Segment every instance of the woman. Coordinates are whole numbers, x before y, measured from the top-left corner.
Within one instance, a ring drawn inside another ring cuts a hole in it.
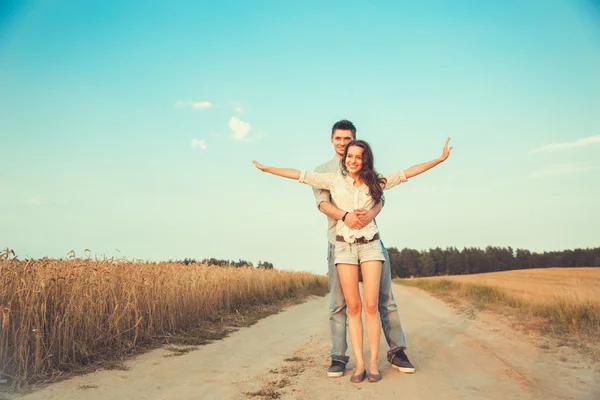
[[[452,148],[448,148],[449,137],[439,158],[387,175],[378,175],[374,168],[374,158],[370,147],[367,142],[359,140],[350,141],[342,157],[340,173],[326,174],[265,166],[253,160],[253,164],[261,171],[296,180],[316,188],[329,190],[336,205],[347,213],[337,222],[336,231],[335,261],[347,306],[348,324],[356,360],[356,368],[351,378],[351,382],[361,382],[366,378],[372,382],[380,381],[381,377],[377,364],[380,332],[381,328],[378,312],[378,299],[381,268],[384,258],[376,224],[372,222],[360,230],[352,230],[343,223],[346,215],[354,210],[362,208],[368,210],[383,200],[383,190],[389,189],[410,178],[426,171],[447,159]],[[363,281],[363,293],[367,332],[370,354],[368,372],[363,357],[363,330],[361,316],[361,302],[358,283],[358,264],[361,268]]]

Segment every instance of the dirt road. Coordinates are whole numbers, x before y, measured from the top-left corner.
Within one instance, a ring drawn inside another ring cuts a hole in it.
[[[329,362],[328,353],[330,345],[327,318],[328,298],[316,298],[264,319],[253,326],[234,333],[229,337],[180,356],[174,356],[162,348],[127,361],[128,371],[101,371],[50,385],[20,398],[24,400],[93,399],[211,400],[226,399],[242,400],[253,399],[406,399],[410,400],[431,399],[439,400],[476,399],[557,399],[600,400],[600,366],[589,364],[574,350],[537,336],[512,329],[507,320],[485,312],[460,311],[417,289],[394,286],[409,346],[408,355],[417,369],[417,374],[406,375],[392,369],[385,359],[387,346],[382,336],[379,365],[384,379],[378,383],[353,384],[349,382],[350,371],[343,378],[327,378],[325,372]]]

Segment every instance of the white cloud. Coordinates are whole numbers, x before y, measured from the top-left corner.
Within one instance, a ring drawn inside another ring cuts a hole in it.
[[[584,147],[589,145],[594,144],[600,143],[600,135],[596,135],[588,137],[575,140],[577,141],[572,142],[550,143],[552,144],[543,145],[532,150],[531,149],[531,153],[535,153],[545,151],[557,150],[562,149],[569,148]]]
[[[528,176],[531,178],[539,178],[551,176],[571,174],[596,170],[600,169],[598,165],[592,162],[581,162],[579,163],[560,164],[547,166],[533,172]]]
[[[201,109],[205,109],[212,108],[213,106],[212,102],[207,101],[203,101],[197,102],[191,101],[185,102],[180,100],[175,103],[176,108],[186,108]]]
[[[37,198],[32,198],[28,200],[27,204],[30,205],[34,206],[38,206],[42,204],[41,200]]]
[[[191,147],[195,148],[199,148],[202,150],[206,150],[207,146],[206,142],[204,140],[194,139],[193,138],[191,145]]]
[[[245,110],[244,106],[241,102],[237,101],[235,101],[231,104],[235,112],[240,113],[240,114],[245,112]]]
[[[205,101],[201,101],[203,102],[192,102],[191,104],[194,109],[205,109],[213,107],[213,105],[211,102]]]
[[[251,125],[247,122],[241,120],[236,117],[231,117],[228,125],[233,132],[233,136],[234,140],[239,141],[244,141],[248,142],[253,141],[247,136],[251,129]]]

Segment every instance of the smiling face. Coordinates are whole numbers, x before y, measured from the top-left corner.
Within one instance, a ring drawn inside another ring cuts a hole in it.
[[[354,139],[353,135],[351,130],[337,129],[333,131],[331,138],[331,142],[337,155],[341,157],[344,155],[345,149],[348,143]]]
[[[350,175],[355,175],[359,173],[363,166],[363,156],[364,148],[354,145],[349,147],[347,153],[345,161],[344,159],[345,165],[347,170]]]

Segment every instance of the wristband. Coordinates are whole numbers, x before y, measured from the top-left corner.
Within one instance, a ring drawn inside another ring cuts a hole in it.
[[[344,223],[346,217],[348,214],[348,212],[347,211],[341,219]]]

